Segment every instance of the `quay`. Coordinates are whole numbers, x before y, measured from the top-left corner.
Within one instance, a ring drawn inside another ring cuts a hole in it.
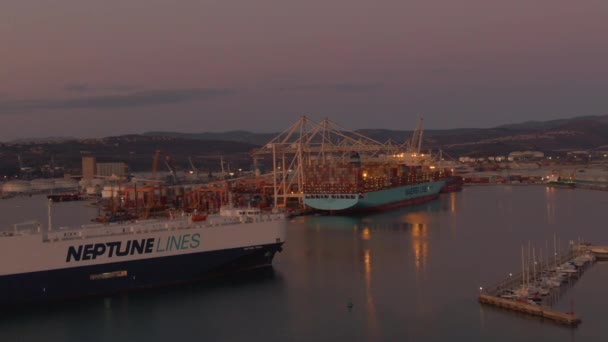
[[[608,245],[603,245],[581,244],[577,244],[573,249],[578,253],[590,253],[599,261],[604,261],[608,260]]]
[[[548,260],[544,263],[538,262],[534,259],[525,261],[522,248],[522,273],[512,274],[495,286],[486,289],[480,288],[478,300],[481,304],[487,305],[535,316],[557,323],[575,327],[582,322],[581,318],[575,315],[573,311],[565,313],[553,309],[544,303],[552,302],[551,298],[562,295],[563,284],[578,280],[587,268],[596,260],[603,260],[608,254],[600,253],[608,250],[608,246],[596,246],[589,244],[575,244],[571,241],[569,252],[562,256],[556,256],[554,260]]]
[[[581,319],[572,313],[563,313],[539,305],[529,304],[525,302],[520,302],[483,293],[479,295],[479,302],[485,304],[520,312],[548,319],[563,324],[576,326],[581,323]]]

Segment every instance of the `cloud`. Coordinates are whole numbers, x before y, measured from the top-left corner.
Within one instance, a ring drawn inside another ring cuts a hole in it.
[[[91,92],[108,91],[113,92],[120,91],[118,92],[128,91],[132,91],[140,89],[141,87],[130,85],[119,84],[113,85],[93,85],[86,83],[72,83],[64,86],[63,88],[65,91],[78,93]]]
[[[355,92],[362,92],[369,91],[381,88],[382,86],[381,84],[369,83],[335,83],[331,84],[308,84],[289,86],[285,86],[278,89],[284,91],[330,91],[346,93]]]
[[[0,114],[7,114],[22,111],[26,111],[52,109],[109,109],[155,105],[184,103],[210,99],[212,98],[232,95],[236,91],[229,89],[205,89],[194,88],[190,89],[173,89],[140,91],[124,94],[89,96],[64,99],[37,99],[0,101]]]
[[[439,67],[427,69],[430,74],[439,74],[443,75],[448,74],[467,74],[474,73],[476,70],[472,68],[453,66],[447,66],[443,67]]]
[[[72,92],[86,92],[91,90],[90,86],[88,84],[84,83],[76,83],[72,84],[67,84],[64,88],[64,90]]]

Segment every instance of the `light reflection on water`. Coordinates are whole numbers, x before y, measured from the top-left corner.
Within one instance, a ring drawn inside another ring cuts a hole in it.
[[[428,239],[427,224],[414,224],[411,229],[412,235],[412,242],[414,253],[414,261],[416,270],[419,271],[424,268],[427,262],[428,256],[428,244],[427,237]]]
[[[364,251],[364,256],[365,284],[366,294],[367,316],[367,320],[371,334],[374,336],[378,336],[378,328],[377,315],[373,296],[372,285],[372,275],[371,252],[369,248],[365,248]]]
[[[294,218],[289,224],[287,240],[283,252],[275,256],[273,275],[255,279],[227,280],[219,285],[164,289],[146,295],[134,294],[111,298],[109,307],[94,299],[73,306],[67,305],[50,313],[30,313],[11,316],[10,320],[0,319],[0,340],[40,340],[46,338],[68,341],[80,341],[92,335],[122,341],[141,340],[200,339],[202,329],[208,340],[329,341],[443,341],[450,340],[483,341],[584,341],[607,340],[603,311],[608,304],[605,288],[608,278],[608,264],[595,265],[556,303],[556,308],[566,312],[572,299],[576,304],[575,309],[583,318],[583,324],[575,330],[561,328],[538,319],[528,319],[512,313],[480,306],[476,300],[479,287],[494,284],[521,268],[521,244],[536,246],[539,257],[549,258],[553,250],[553,235],[563,245],[580,236],[592,242],[608,244],[608,234],[603,230],[608,193],[562,189],[549,190],[542,186],[466,187],[462,192],[442,195],[439,200],[421,205],[362,217],[316,216]],[[57,221],[67,221],[63,216],[76,209],[57,208]],[[47,209],[36,204],[36,211],[41,211],[43,220]],[[12,212],[3,209],[3,221]],[[25,202],[20,202],[21,209],[28,210]],[[354,305],[350,311],[346,307],[350,300]]]

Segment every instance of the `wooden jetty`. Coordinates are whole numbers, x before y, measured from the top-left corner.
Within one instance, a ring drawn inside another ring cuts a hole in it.
[[[573,314],[569,313],[563,313],[539,305],[535,305],[503,298],[483,293],[479,294],[479,302],[485,304],[520,312],[540,317],[554,321],[558,323],[575,326],[582,322],[580,318]]]
[[[593,254],[596,258],[597,260],[604,261],[608,260],[608,246],[604,245],[581,244],[577,244],[579,245],[574,246],[574,250],[575,250],[580,253],[585,253],[585,252]]]
[[[516,288],[519,284],[523,284],[529,281],[529,274],[522,272],[523,273],[513,274],[495,286],[481,289],[478,299],[480,303],[514,311],[539,317],[558,323],[572,326],[576,326],[581,323],[581,319],[572,312],[565,313],[554,310],[549,307],[528,302],[525,298],[518,300],[500,297],[503,291]],[[598,251],[606,251],[608,256],[608,246],[595,246],[588,244],[575,244],[571,242],[569,251],[555,260],[547,261],[544,263],[538,263],[538,268],[543,271],[552,267],[566,262],[584,254],[594,254],[598,259]],[[586,269],[586,268],[594,262],[591,261],[578,269],[576,273],[572,275],[573,279],[578,279]]]

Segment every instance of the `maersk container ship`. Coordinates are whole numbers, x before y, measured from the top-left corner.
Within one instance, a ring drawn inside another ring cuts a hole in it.
[[[349,163],[330,163],[309,165],[305,171],[306,182],[303,197],[304,203],[311,208],[338,213],[343,212],[354,213],[389,209],[397,207],[422,203],[437,198],[451,172],[447,170],[438,170],[432,166],[415,166],[393,162],[361,163],[358,153],[352,153]]]
[[[404,206],[417,204],[432,200],[438,197],[438,194],[445,183],[444,179],[430,182],[413,185],[397,186],[397,187],[362,193],[331,193],[309,194],[304,194],[304,203],[309,206],[318,210],[335,211],[362,212],[366,211],[383,210]]]
[[[223,207],[219,214],[206,216],[204,220],[185,215],[165,220],[149,220],[111,224],[88,225],[73,229],[50,229],[39,224],[16,225],[10,230],[0,232],[0,305],[7,305],[112,293],[128,290],[191,281],[213,274],[269,266],[276,252],[281,251],[286,235],[286,220],[284,214],[262,214],[259,209]]]

